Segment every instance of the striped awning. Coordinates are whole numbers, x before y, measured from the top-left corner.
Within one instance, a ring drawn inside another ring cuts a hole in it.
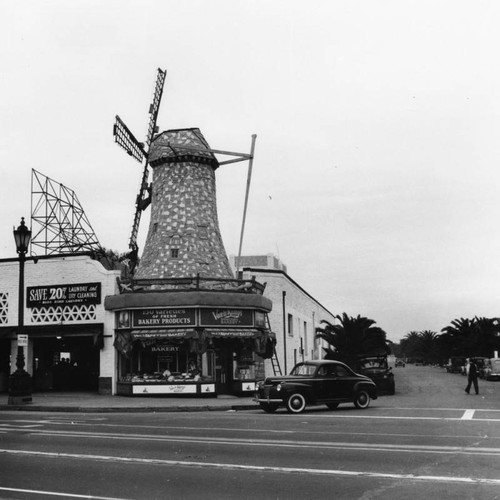
[[[199,334],[195,330],[191,329],[135,329],[130,332],[133,340],[154,339],[187,339],[198,338]]]
[[[204,332],[207,338],[253,338],[251,339],[259,338],[263,336],[263,332],[260,330],[252,328],[241,328],[237,329],[229,328],[205,328]]]

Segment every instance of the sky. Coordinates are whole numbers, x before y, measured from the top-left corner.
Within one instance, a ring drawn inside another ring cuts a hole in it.
[[[117,113],[140,141],[145,139],[157,68],[168,70],[158,120],[160,130],[199,127],[212,148],[249,153],[252,133],[257,135],[242,255],[274,253],[287,266],[289,275],[333,314],[370,317],[396,342],[411,331],[439,331],[457,318],[500,317],[500,56],[500,3],[494,1],[390,0],[127,0],[33,0],[0,1],[0,259],[16,256],[12,232],[22,216],[30,220],[32,168],[75,191],[102,246],[121,252],[127,251],[142,167],[114,143],[112,129]],[[222,165],[216,172],[219,223],[227,254],[238,254],[248,163]],[[139,240],[143,242],[150,218],[147,211],[142,218]]]

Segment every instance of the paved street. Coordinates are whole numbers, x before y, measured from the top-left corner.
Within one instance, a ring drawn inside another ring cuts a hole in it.
[[[409,366],[395,369],[398,393],[375,400],[368,410],[356,410],[353,405],[343,405],[334,412],[322,407],[308,409],[302,415],[288,415],[284,410],[270,416],[257,409],[242,411],[90,413],[1,411],[0,417],[0,497],[13,499],[70,498],[156,499],[225,498],[251,499],[256,498],[293,499],[297,498],[400,499],[409,494],[414,498],[492,499],[500,497],[500,383],[480,381],[480,396],[464,393],[465,377],[445,373],[441,368]]]

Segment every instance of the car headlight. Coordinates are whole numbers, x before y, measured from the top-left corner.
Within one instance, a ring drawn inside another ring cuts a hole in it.
[[[281,391],[282,387],[282,384],[280,383],[276,386],[276,389],[277,391]]]

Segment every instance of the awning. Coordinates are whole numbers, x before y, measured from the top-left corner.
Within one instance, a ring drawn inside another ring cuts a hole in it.
[[[254,339],[259,338],[263,336],[263,332],[260,330],[252,328],[248,328],[244,329],[243,328],[237,329],[223,328],[225,329],[205,328],[204,332],[207,338],[249,338]]]
[[[191,329],[135,329],[130,332],[131,336],[133,340],[150,339],[187,339],[198,338],[199,334],[195,330]]]
[[[74,336],[102,336],[104,332],[104,323],[82,323],[78,324],[60,324],[38,325],[23,325],[23,334],[27,334],[31,338],[35,338],[63,336],[67,337]],[[0,328],[0,337],[12,339],[16,339],[18,331],[17,325],[16,327],[10,327]]]

